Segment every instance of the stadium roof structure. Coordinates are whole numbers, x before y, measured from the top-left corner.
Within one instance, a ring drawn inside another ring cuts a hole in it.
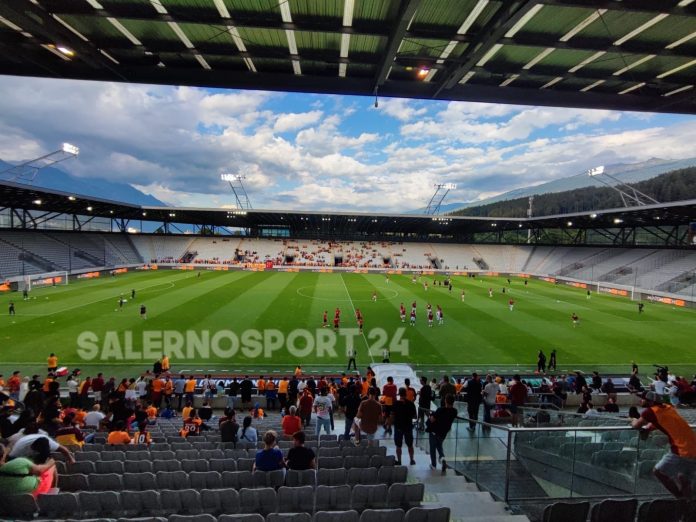
[[[692,0],[359,0],[1,0],[0,5],[0,74],[143,83],[489,102],[696,114],[696,2]]]
[[[502,218],[438,215],[308,211],[286,210],[258,210],[141,206],[10,182],[1,182],[0,187],[0,211],[10,209],[11,226],[15,228],[43,228],[41,224],[60,215],[72,215],[75,230],[81,230],[83,226],[95,217],[111,219],[114,228],[125,232],[131,222],[160,222],[162,231],[176,233],[178,224],[195,225],[200,231],[209,233],[229,229],[248,229],[254,236],[273,229],[288,230],[288,237],[353,238],[442,238],[446,240],[471,241],[475,234],[489,235],[492,242],[503,242],[502,233],[534,230],[539,243],[544,241],[544,231],[552,229],[565,231],[571,243],[583,244],[588,230],[596,231],[618,245],[631,245],[637,229],[648,229],[657,238],[656,243],[674,246],[686,246],[686,235],[689,224],[696,221],[696,200],[681,201],[664,204],[525,218]]]

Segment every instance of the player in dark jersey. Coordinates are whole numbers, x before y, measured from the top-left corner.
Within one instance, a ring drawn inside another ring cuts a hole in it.
[[[433,325],[433,313],[432,308],[430,308],[427,313],[428,327],[432,327]]]
[[[145,305],[143,303],[140,308],[140,315],[142,319],[147,319],[147,310]]]
[[[16,312],[15,309],[15,305],[13,301],[10,301],[9,304],[9,315],[14,316]]]
[[[410,324],[411,326],[415,326],[416,320],[416,309],[414,308],[412,308],[410,315]]]

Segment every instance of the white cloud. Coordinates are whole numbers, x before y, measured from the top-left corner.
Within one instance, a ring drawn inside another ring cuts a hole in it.
[[[287,113],[278,115],[273,128],[277,132],[284,132],[301,129],[317,122],[321,119],[323,112],[318,110],[302,113]]]
[[[413,101],[396,98],[388,98],[380,101],[379,104],[378,110],[392,117],[404,122],[412,120],[427,113],[427,108],[413,108]]]

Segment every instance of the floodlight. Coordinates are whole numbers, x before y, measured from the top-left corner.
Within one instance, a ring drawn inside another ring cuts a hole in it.
[[[615,218],[613,221],[614,224],[619,224],[623,222],[623,220],[619,218]]]
[[[75,55],[74,51],[66,47],[62,46],[56,46],[56,49],[63,54],[69,57],[71,57]]]
[[[427,68],[420,68],[418,72],[418,77],[420,78],[424,78],[429,73],[429,69]]]
[[[452,183],[449,183],[445,184],[441,187],[447,190],[455,190],[457,186],[456,184]]]
[[[222,173],[220,177],[222,181],[226,181],[230,182],[237,181],[241,179],[245,179],[245,176],[237,174]]]
[[[69,196],[68,198],[70,201],[74,201],[77,199],[73,196]]]
[[[40,199],[35,199],[37,200],[33,200],[32,203],[36,205],[40,205],[42,204],[42,200]]]
[[[587,173],[590,176],[594,176],[601,175],[604,171],[604,166],[599,166],[588,170]]]
[[[591,215],[590,213],[590,218],[595,219],[598,215],[599,214],[593,213]]]
[[[93,209],[93,207],[92,206],[88,206],[86,209],[86,210],[91,212]]]
[[[573,223],[572,221],[568,221],[567,224],[567,226],[571,227],[572,225],[573,227]]]
[[[63,143],[62,147],[62,151],[70,154],[77,155],[79,154],[79,149],[78,147],[68,143]]]

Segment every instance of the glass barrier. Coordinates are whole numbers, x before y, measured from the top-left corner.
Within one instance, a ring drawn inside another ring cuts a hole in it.
[[[495,496],[507,502],[577,498],[642,497],[668,497],[669,493],[653,474],[654,465],[670,450],[667,437],[657,430],[643,436],[631,427],[628,418],[606,416],[588,419],[574,413],[525,407],[523,427],[512,428],[509,424],[501,424],[472,421],[460,413],[443,443],[444,465],[453,469]],[[417,438],[419,448],[429,452],[431,435],[419,430]],[[438,458],[438,467],[443,468]]]

